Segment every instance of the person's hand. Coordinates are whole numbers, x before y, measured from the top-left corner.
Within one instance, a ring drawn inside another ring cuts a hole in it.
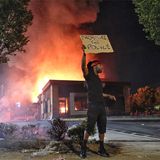
[[[109,98],[114,101],[116,101],[116,97],[111,95],[110,96]]]
[[[115,96],[111,96],[111,99],[114,101],[116,101],[116,97]]]

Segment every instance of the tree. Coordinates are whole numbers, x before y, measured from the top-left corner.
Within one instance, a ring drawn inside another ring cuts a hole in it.
[[[150,86],[144,86],[146,87],[139,88],[136,93],[131,96],[131,105],[133,110],[136,111],[136,110],[144,112],[146,110],[152,109],[156,103],[156,97],[155,99],[156,90],[152,88],[148,87]]]
[[[15,51],[16,52],[20,52],[25,51],[24,47],[28,42],[29,41],[27,36],[25,34],[29,25],[31,25],[33,17],[31,10],[27,9],[30,0],[0,0],[0,63],[2,63],[8,61],[8,55],[16,55]]]
[[[156,88],[155,97],[156,101],[156,105],[160,105],[160,87],[158,87]]]
[[[160,45],[160,0],[133,0],[133,4],[135,5],[135,11],[138,15],[139,19],[139,23],[143,25],[144,27],[144,29],[142,29],[146,32],[147,36],[146,34],[147,39],[152,40],[154,41],[156,45]]]

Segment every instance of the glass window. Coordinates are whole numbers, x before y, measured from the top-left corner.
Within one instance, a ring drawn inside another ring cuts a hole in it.
[[[84,95],[75,95],[74,100],[74,107],[75,111],[80,111],[87,110],[87,97]]]

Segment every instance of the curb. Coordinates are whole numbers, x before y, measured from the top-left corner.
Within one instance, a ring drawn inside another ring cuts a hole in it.
[[[160,117],[108,117],[107,119],[110,121],[160,121]]]
[[[155,142],[159,143],[160,141],[160,140],[110,140],[106,141],[106,143],[119,142]]]
[[[107,120],[110,121],[160,121],[160,117],[107,117]],[[87,119],[88,118],[85,117],[81,118],[63,118],[61,119],[67,122],[69,122],[76,121],[74,122],[79,121],[83,121]]]

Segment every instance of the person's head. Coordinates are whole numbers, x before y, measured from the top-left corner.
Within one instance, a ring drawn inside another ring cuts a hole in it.
[[[102,73],[103,69],[103,67],[100,61],[96,60],[88,62],[87,66],[89,70],[90,69],[93,68],[94,71],[98,74],[98,73]]]

